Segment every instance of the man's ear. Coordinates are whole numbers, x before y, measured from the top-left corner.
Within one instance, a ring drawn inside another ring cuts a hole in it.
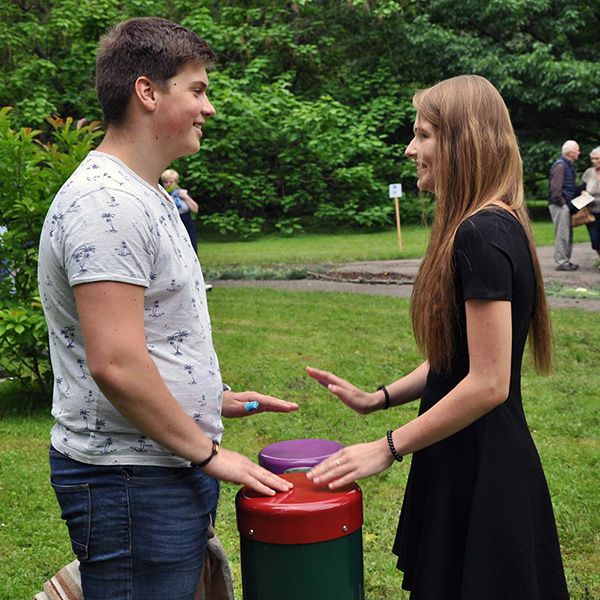
[[[155,94],[156,90],[156,86],[152,80],[145,76],[141,76],[136,79],[134,86],[134,94],[137,99],[145,109],[151,112],[155,110],[156,106],[156,99]]]

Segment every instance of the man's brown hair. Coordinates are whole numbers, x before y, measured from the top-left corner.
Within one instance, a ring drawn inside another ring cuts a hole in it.
[[[162,18],[147,17],[131,19],[117,24],[107,33],[101,37],[96,62],[96,86],[97,94],[104,116],[105,126],[118,125],[123,122],[135,82],[139,76],[146,76],[159,86],[166,86],[167,81],[178,73],[183,65],[189,62],[196,62],[210,69],[216,60],[216,55],[207,42],[189,29]]]

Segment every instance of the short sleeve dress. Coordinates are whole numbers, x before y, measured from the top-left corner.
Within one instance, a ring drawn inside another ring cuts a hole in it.
[[[457,385],[468,374],[468,353],[464,302],[469,299],[511,301],[512,327],[512,351],[509,395],[506,401],[463,430],[440,442],[414,453],[393,551],[398,557],[397,567],[404,572],[403,588],[411,591],[410,600],[566,600],[568,595],[551,501],[540,460],[529,431],[523,409],[520,386],[522,357],[535,303],[535,277],[526,235],[517,220],[504,209],[492,208],[480,211],[460,225],[455,239],[454,254],[458,316],[458,325],[454,331],[455,349],[449,372],[430,372],[421,400],[420,414],[426,411]]]

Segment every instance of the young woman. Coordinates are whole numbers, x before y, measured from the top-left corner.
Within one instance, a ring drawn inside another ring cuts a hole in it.
[[[520,386],[522,356],[528,333],[537,370],[546,374],[551,368],[551,334],[543,285],[524,201],[521,158],[507,109],[497,90],[484,77],[464,76],[449,79],[416,94],[413,101],[417,111],[414,134],[405,154],[416,162],[419,189],[435,194],[437,207],[429,245],[415,283],[412,301],[412,319],[416,340],[427,360],[403,378],[370,394],[329,372],[308,368],[308,372],[347,405],[362,414],[422,398],[419,416],[378,440],[344,448],[308,473],[313,482],[334,488],[382,471],[407,454],[413,454],[394,550],[398,558],[398,568],[404,571],[403,588],[411,591],[411,600],[543,600],[568,598],[552,506],[542,467],[524,416]]]

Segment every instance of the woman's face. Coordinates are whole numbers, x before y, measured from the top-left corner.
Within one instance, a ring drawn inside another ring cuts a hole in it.
[[[600,169],[600,152],[596,152],[591,155],[591,160],[592,164],[596,169]]]
[[[435,186],[436,150],[437,142],[434,128],[432,124],[417,113],[417,117],[414,126],[414,135],[405,152],[405,156],[414,160],[417,168],[417,186],[422,191],[434,192]]]

